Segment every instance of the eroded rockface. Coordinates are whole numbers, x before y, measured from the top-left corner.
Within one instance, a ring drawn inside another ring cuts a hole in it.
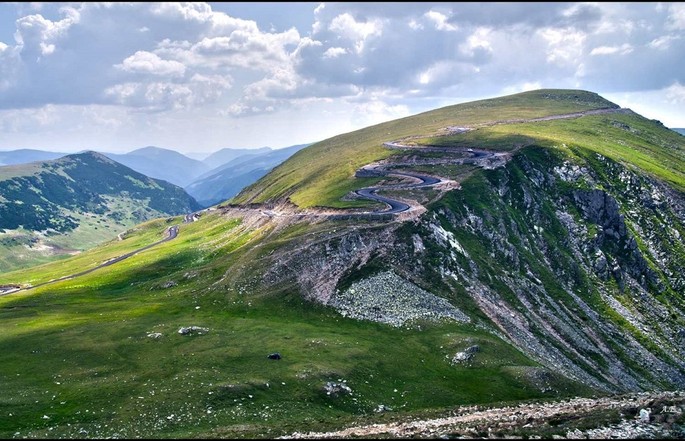
[[[484,174],[482,179],[450,194],[434,205],[413,231],[421,237],[423,249],[417,256],[434,263],[415,266],[414,276],[430,280],[432,274],[438,273],[444,284],[467,294],[507,338],[535,359],[587,384],[610,391],[626,391],[681,387],[685,384],[685,352],[683,342],[683,284],[684,264],[682,196],[657,181],[629,170],[621,165],[599,156],[575,164],[541,150],[529,149],[504,168]],[[415,246],[405,246],[405,257],[417,255]]]
[[[390,271],[406,282],[449,300],[459,311],[465,312],[474,323],[502,337],[545,366],[601,390],[613,392],[685,388],[685,329],[683,325],[685,277],[685,204],[683,195],[658,181],[594,153],[578,152],[570,159],[548,150],[533,147],[521,150],[506,166],[480,172],[433,204],[418,218],[403,222],[340,222],[336,227],[279,251],[263,281],[273,286],[288,281],[296,283],[305,297],[334,307],[351,282],[369,280],[380,271]],[[361,317],[369,317],[363,306],[353,302]]]

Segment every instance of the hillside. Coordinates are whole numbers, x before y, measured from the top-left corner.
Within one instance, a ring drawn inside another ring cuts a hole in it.
[[[288,158],[293,154],[307,145],[303,144],[275,150],[260,150],[254,153],[246,153],[236,157],[224,164],[196,178],[192,183],[185,187],[186,191],[197,200],[200,205],[207,207],[232,198],[245,187],[253,183],[266,174],[273,168]]]
[[[453,434],[559,436],[642,421],[644,412],[662,437],[682,437],[683,397],[665,403],[666,393],[622,399],[620,408],[609,405],[614,394],[677,390],[685,388],[685,244],[685,137],[587,91],[548,89],[452,106],[340,135],[302,149],[224,205],[198,213],[193,223],[182,217],[151,220],[92,250],[58,262],[0,276],[0,317],[7,331],[0,336],[4,390],[0,410],[13,417],[0,420],[0,435],[7,437],[177,437],[266,438],[338,432],[349,426],[392,435],[393,423],[453,417]],[[478,413],[485,406],[499,406],[506,418],[464,429],[470,419],[460,412]],[[129,254],[127,259],[71,279],[64,278]],[[549,401],[579,396],[586,398],[555,407]],[[178,237],[160,242],[172,226],[178,226]],[[548,410],[544,424],[535,417],[540,407]],[[438,434],[421,428],[405,434]],[[520,417],[518,429],[506,425]]]
[[[382,143],[410,136],[430,135],[441,129],[455,124],[468,125],[482,124],[491,121],[541,117],[616,106],[594,93],[559,90],[541,90],[451,106],[380,124],[331,138],[317,143],[298,153],[267,176],[241,193],[234,199],[235,203],[276,201],[286,198],[302,208],[317,206],[346,207],[359,205],[339,200],[359,183],[354,177],[355,171],[366,164],[388,157],[392,153],[383,147]]]
[[[55,160],[0,167],[0,245],[3,250],[0,267],[3,271],[74,253],[111,238],[140,222],[156,217],[187,213],[200,207],[180,188],[163,181],[151,179],[95,152],[86,152],[66,156]]]

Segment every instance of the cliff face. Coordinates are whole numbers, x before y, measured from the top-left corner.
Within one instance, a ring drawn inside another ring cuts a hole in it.
[[[598,388],[615,391],[681,387],[685,384],[683,302],[685,263],[683,195],[647,176],[597,154],[579,152],[574,162],[550,150],[526,148],[505,167],[487,172],[435,203],[417,225],[402,226],[403,237],[418,233],[423,250],[407,240],[396,248],[399,262],[410,260],[417,265],[405,265],[403,269],[417,279],[441,283],[459,305],[468,296],[504,336],[543,364]]]
[[[351,224],[296,244],[298,248],[279,253],[265,279],[275,285],[286,279],[296,282],[304,296],[334,307],[346,315],[400,324],[416,316],[416,301],[400,303],[406,294],[419,289],[449,300],[452,306],[433,302],[426,315],[436,317],[461,316],[463,320],[490,330],[548,368],[600,390],[616,392],[685,387],[685,332],[683,324],[685,277],[685,207],[683,195],[655,179],[595,153],[578,150],[571,156],[548,149],[529,147],[518,152],[505,166],[478,172],[462,183],[462,189],[449,191],[414,221]],[[382,307],[379,298],[394,305],[392,310]]]

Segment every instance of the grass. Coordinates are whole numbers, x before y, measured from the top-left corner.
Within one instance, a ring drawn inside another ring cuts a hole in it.
[[[627,165],[644,171],[682,191],[685,190],[685,139],[680,135],[663,127],[658,123],[635,114],[613,114],[611,115],[591,115],[573,119],[495,126],[487,128],[487,132],[496,138],[504,136],[513,131],[519,135],[536,139],[539,145],[557,148],[566,151],[579,147],[602,155]]]
[[[363,422],[389,421],[438,414],[462,404],[489,404],[593,394],[592,390],[550,372],[551,391],[545,392],[526,374],[541,367],[506,341],[489,332],[490,323],[461,282],[443,278],[442,248],[426,240],[424,283],[468,313],[474,323],[421,323],[421,328],[401,328],[345,318],[326,306],[304,300],[296,285],[267,285],[264,276],[272,264],[271,254],[342,234],[354,228],[383,228],[363,221],[300,222],[285,226],[223,216],[216,211],[204,214],[197,223],[181,224],[181,217],[154,220],[141,224],[121,237],[65,260],[0,275],[0,284],[16,283],[33,285],[79,271],[161,239],[167,227],[180,224],[180,236],[111,266],[82,276],[0,298],[0,352],[0,436],[45,438],[166,437],[274,437],[298,431],[325,430]],[[468,167],[441,166],[430,170],[463,178],[462,188],[429,205],[442,227],[450,230],[478,267],[478,279],[518,311],[525,307],[504,275],[523,277],[524,263],[541,281],[542,288],[561,305],[572,304],[564,285],[580,291],[593,283],[585,273],[576,274],[571,253],[561,251],[546,263],[539,244],[552,252],[564,249],[565,237],[550,203],[539,204],[544,233],[534,239],[522,199],[522,185],[530,185],[524,160],[540,168],[551,156],[585,162],[597,152],[638,167],[653,164],[647,171],[677,187],[682,184],[682,142],[663,134],[657,123],[632,115],[602,115],[568,120],[484,127],[455,138],[433,138],[444,145],[474,144],[507,150],[529,142],[539,146],[522,148],[508,168],[508,202],[494,190],[504,177],[501,170],[471,172]],[[239,203],[274,202],[287,198],[301,206],[359,207],[358,202],[340,200],[346,193],[377,181],[353,178],[356,168],[395,153],[382,147],[382,142],[418,134],[427,139],[446,126],[476,124],[497,119],[527,118],[611,106],[609,102],[587,92],[544,90],[443,108],[332,138],[301,151],[231,201]],[[515,268],[500,247],[473,231],[451,225],[451,216],[478,215],[493,232],[504,218],[510,244],[518,250],[522,264]],[[606,306],[596,288],[579,295],[620,329],[631,331],[623,318]],[[457,352],[476,343],[481,349],[469,364],[451,366],[450,359]],[[387,266],[387,262],[376,257],[368,267],[344,276],[341,286]],[[353,391],[352,395],[330,396],[323,390],[327,382],[345,382]],[[408,241],[425,226],[408,223],[397,230]],[[179,335],[178,328],[193,325],[210,329],[205,335]],[[630,354],[612,346],[619,359],[628,362]],[[602,367],[604,359],[589,351],[587,356]],[[455,257],[467,269],[470,260],[460,254]],[[279,351],[282,360],[269,360],[266,356]],[[393,410],[377,414],[379,404]]]
[[[471,403],[488,403],[550,396],[513,372],[511,366],[537,366],[509,344],[473,326],[454,323],[423,324],[420,331],[343,318],[329,308],[303,300],[298,293],[284,286],[271,292],[231,290],[221,282],[226,273],[246,282],[253,276],[253,268],[239,269],[244,260],[269,251],[258,246],[268,236],[266,244],[296,241],[311,230],[297,225],[274,233],[267,227],[248,229],[239,222],[211,214],[194,223],[182,225],[179,237],[103,270],[17,294],[0,297],[0,320],[3,324],[0,349],[5,355],[0,362],[0,415],[0,436],[44,437],[202,437],[211,436],[270,437],[298,430],[319,430],[378,416],[374,412],[380,403],[393,409],[389,415],[409,415]],[[34,283],[63,275],[72,267],[82,268],[156,240],[170,222],[159,220],[143,224],[125,239],[102,246],[65,261],[0,276],[0,283]],[[455,352],[475,343],[482,348],[471,365],[453,366],[448,361]],[[343,381],[354,391],[350,396],[330,397],[322,390],[327,381]],[[206,335],[181,336],[177,329],[192,325],[210,328]],[[588,392],[573,383],[564,383],[559,396]],[[267,354],[278,351],[284,358],[269,361]],[[158,340],[146,336],[152,331],[164,334]],[[163,288],[169,280],[176,285]]]
[[[163,213],[148,208],[145,201],[139,201],[127,197],[113,196],[105,196],[111,209],[121,215],[115,218],[104,213],[68,211],[64,214],[77,220],[79,225],[73,230],[65,233],[51,232],[44,234],[26,230],[22,228],[15,230],[7,230],[0,235],[0,271],[13,271],[64,258],[70,253],[78,253],[98,245],[117,239],[117,235],[133,228],[141,222],[140,213],[144,213],[144,218],[150,219],[159,218]],[[22,240],[12,241],[11,237],[21,237]]]
[[[351,189],[361,188],[364,184],[354,179],[355,170],[366,164],[386,158],[394,153],[382,146],[383,142],[392,141],[411,136],[431,136],[441,129],[449,126],[472,125],[498,120],[540,117],[606,107],[616,106],[593,93],[574,90],[543,90],[536,91],[451,106],[380,124],[331,138],[308,147],[299,151],[260,180],[242,191],[230,201],[238,204],[274,201],[286,198],[300,207],[324,206],[333,207],[350,206],[339,200]]]

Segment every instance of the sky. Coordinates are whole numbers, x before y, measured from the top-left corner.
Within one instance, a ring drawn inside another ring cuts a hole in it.
[[[0,2],[0,150],[27,148],[65,152],[92,150],[121,153],[152,145],[198,156],[224,148],[282,147],[317,141],[371,125],[449,105],[543,88],[584,89],[673,128],[685,126],[685,3],[561,3],[447,3],[443,2],[343,3],[171,3],[22,3]]]

